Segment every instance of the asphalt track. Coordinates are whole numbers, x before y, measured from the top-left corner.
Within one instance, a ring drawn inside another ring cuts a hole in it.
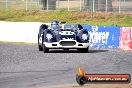
[[[59,85],[66,85],[73,84],[77,85],[76,81],[75,80],[76,72],[76,68],[81,65],[85,70],[86,68],[87,73],[106,73],[104,74],[110,73],[114,74],[116,73],[131,74],[132,76],[132,52],[128,51],[124,51],[119,49],[92,49],[91,47],[89,53],[79,53],[75,50],[68,51],[54,50],[53,50],[49,53],[44,54],[43,52],[38,51],[37,44],[27,44],[21,43],[23,44],[15,43],[10,43],[0,42],[0,88],[48,88],[53,87]]]

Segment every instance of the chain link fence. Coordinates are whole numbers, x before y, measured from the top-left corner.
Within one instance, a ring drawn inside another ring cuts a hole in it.
[[[21,9],[26,10],[60,10],[64,9],[62,10],[75,11],[81,11],[98,12],[110,12],[127,13],[128,12],[132,13],[132,0],[0,0],[0,9],[13,9],[17,10]]]
[[[43,6],[42,5],[40,1],[41,0],[0,0],[0,9],[7,9],[20,10],[18,9],[27,10],[38,10],[42,9]]]

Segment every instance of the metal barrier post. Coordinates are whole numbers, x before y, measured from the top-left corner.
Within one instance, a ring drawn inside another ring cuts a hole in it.
[[[28,10],[28,0],[26,0],[26,10]]]
[[[69,0],[68,1],[68,12],[69,10]]]
[[[47,0],[47,12],[49,9],[49,0]]]
[[[118,0],[119,8],[119,15],[121,12],[121,0]]]
[[[93,12],[95,12],[95,0],[93,0]]]
[[[6,8],[8,8],[8,0],[6,0]]]
[[[108,3],[107,2],[109,1],[106,0],[106,7],[105,12],[107,12],[107,10],[108,6],[107,8]]]
[[[80,0],[80,12],[82,8],[82,0]]]

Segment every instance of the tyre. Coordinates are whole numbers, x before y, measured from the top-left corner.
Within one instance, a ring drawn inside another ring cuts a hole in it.
[[[85,48],[81,48],[77,49],[79,51],[77,52],[84,53],[88,53],[89,51],[89,47]]]
[[[38,45],[38,47],[39,51],[43,51],[43,47],[40,45]]]
[[[44,53],[48,53],[49,51],[50,50],[46,47],[45,46],[44,44],[43,47],[43,51]]]
[[[39,33],[38,35],[38,47],[39,51],[43,51],[43,47],[40,45],[39,40]]]

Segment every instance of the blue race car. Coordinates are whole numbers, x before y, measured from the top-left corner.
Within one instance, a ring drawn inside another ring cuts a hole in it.
[[[38,45],[39,51],[43,51],[44,53],[49,52],[49,49],[62,49],[67,50],[72,49],[76,49],[80,52],[88,52],[89,46],[89,36],[88,32],[84,29],[83,29],[82,25],[78,24],[59,24],[61,23],[60,22],[56,21],[56,20],[52,22],[50,26],[46,25],[47,24],[42,24],[40,27],[38,35]]]

